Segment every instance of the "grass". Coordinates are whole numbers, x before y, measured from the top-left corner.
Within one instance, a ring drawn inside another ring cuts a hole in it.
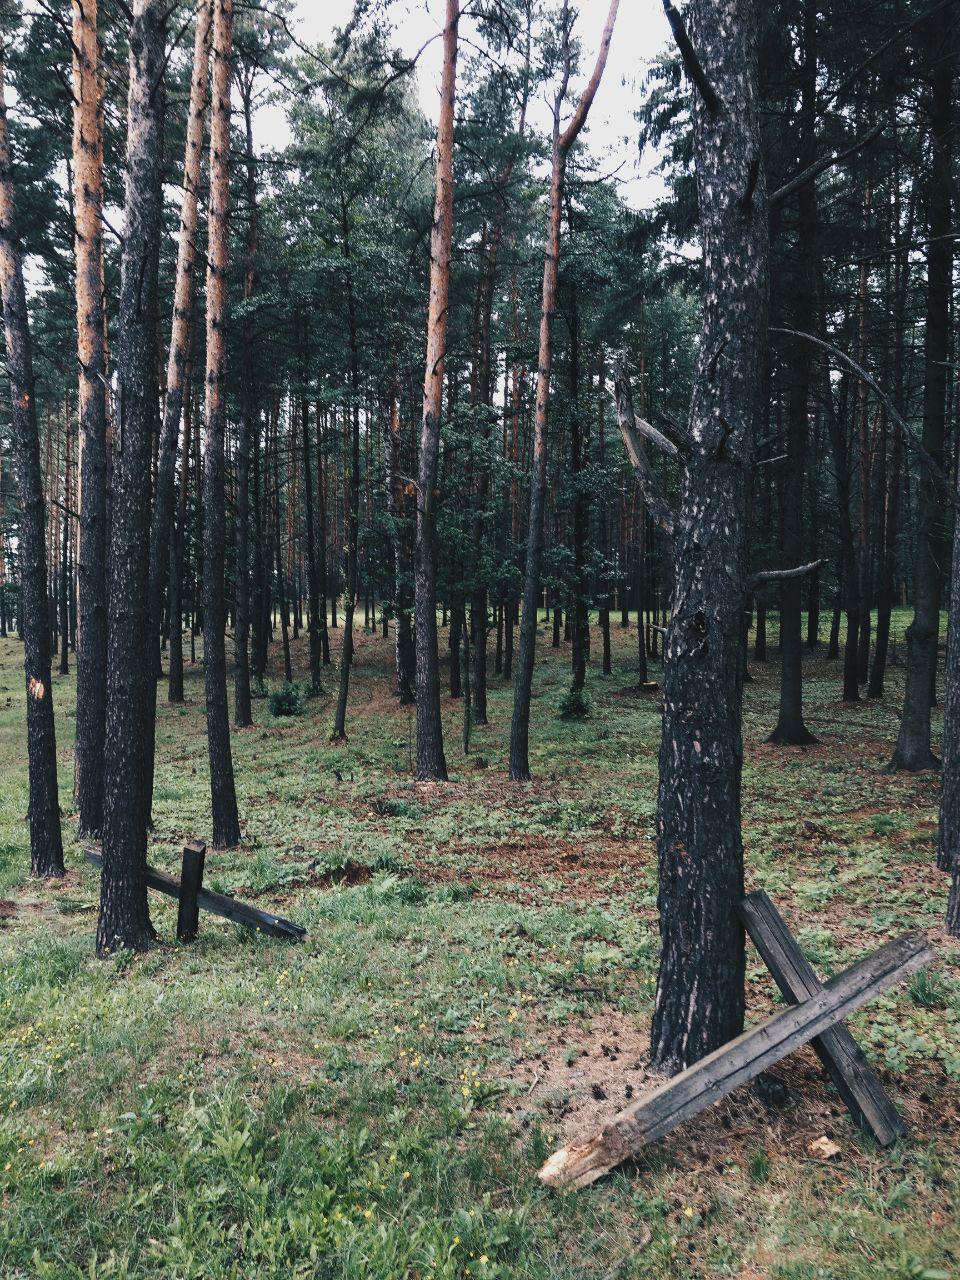
[[[929,932],[941,963],[863,1011],[851,1024],[910,1122],[910,1138],[886,1153],[855,1130],[809,1051],[778,1068],[789,1101],[774,1107],[746,1089],[651,1149],[638,1163],[585,1192],[558,1197],[542,1191],[534,1173],[555,1145],[609,1115],[640,1089],[657,956],[653,822],[659,721],[657,697],[632,693],[635,634],[615,629],[615,676],[589,675],[590,716],[562,720],[568,657],[544,646],[537,668],[529,786],[505,780],[511,690],[491,679],[490,728],[474,728],[470,756],[459,752],[459,704],[445,700],[450,786],[418,786],[411,777],[412,718],[390,698],[388,642],[360,635],[345,744],[330,745],[331,698],[309,699],[298,717],[272,717],[267,699],[255,700],[255,728],[233,736],[245,844],[207,857],[207,882],[301,921],[310,932],[303,946],[282,945],[203,915],[197,944],[174,946],[176,904],[152,894],[152,914],[165,946],[101,963],[92,955],[98,884],[66,822],[68,879],[58,888],[29,880],[22,671],[15,641],[0,643],[0,1275],[12,1277],[341,1277],[374,1280],[479,1277],[848,1280],[960,1277],[956,1135],[960,1073],[960,986],[955,945],[941,933],[946,883],[934,866],[936,780],[883,774],[896,728],[903,672],[894,666],[885,702],[842,707],[837,665],[810,659],[806,685],[809,724],[822,743],[806,751],[764,745],[776,713],[777,665],[754,666],[745,709],[744,815],[749,885],[770,891],[820,972],[830,974],[909,926]],[[210,834],[201,674],[188,667],[186,706],[160,709],[152,863],[175,871],[184,840]],[[55,679],[63,811],[71,812],[74,675]],[[748,969],[751,1020],[774,1007],[774,986],[751,951]],[[807,1145],[825,1134],[841,1147],[836,1160],[815,1159]]]

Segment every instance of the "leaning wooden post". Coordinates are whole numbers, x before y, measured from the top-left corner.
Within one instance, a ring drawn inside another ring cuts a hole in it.
[[[183,852],[181,880],[180,884],[177,935],[179,942],[189,942],[195,940],[198,932],[199,912],[198,896],[201,888],[204,869],[206,845],[198,841],[191,841],[184,848]]]

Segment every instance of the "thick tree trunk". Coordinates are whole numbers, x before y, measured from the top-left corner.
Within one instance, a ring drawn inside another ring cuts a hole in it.
[[[954,4],[929,24],[926,42],[930,57],[932,92],[931,120],[932,162],[927,196],[929,243],[927,250],[927,291],[924,351],[923,448],[938,463],[942,463],[945,433],[948,365],[950,357],[950,304],[954,247],[951,232],[953,39]],[[944,548],[943,510],[929,470],[922,468],[919,479],[919,503],[914,566],[915,613],[907,634],[907,668],[903,712],[897,744],[889,766],[891,770],[918,771],[940,767],[931,747],[931,705],[936,676],[940,618],[941,566]]]
[[[537,616],[544,529],[548,419],[552,360],[552,327],[556,306],[559,265],[561,218],[568,156],[586,120],[603,74],[620,0],[611,0],[593,73],[568,125],[561,131],[560,115],[568,84],[570,63],[569,27],[566,31],[563,80],[555,100],[548,221],[543,277],[534,426],[526,562],[509,757],[509,778],[522,781],[530,779],[529,750],[529,726],[537,627]]]
[[[438,125],[435,197],[431,243],[430,289],[423,412],[418,473],[417,518],[415,542],[416,775],[420,780],[445,781],[447,777],[441,713],[436,590],[437,564],[435,491],[440,438],[452,245],[453,173],[453,132],[460,5],[458,0],[446,0],[440,116]]]
[[[0,62],[0,280],[10,396],[12,458],[20,512],[18,549],[21,568],[21,598],[20,615],[24,642],[29,782],[29,814],[32,875],[43,877],[62,877],[64,868],[57,776],[56,746],[51,677],[51,652],[48,609],[45,516],[31,343],[20,247],[16,226],[14,191],[2,69]]]
[[[213,0],[213,68],[211,82],[210,193],[207,281],[205,448],[204,453],[204,562],[203,589],[204,673],[214,846],[222,848],[238,845],[241,837],[231,750],[226,678],[224,581],[225,577],[225,497],[224,446],[226,426],[226,351],[231,68],[233,20],[233,0]]]
[[[151,663],[149,586],[150,456],[157,401],[157,282],[161,218],[162,76],[167,5],[161,0],[135,0],[130,35],[126,200],[116,362],[119,412],[111,497],[110,584],[108,611],[108,680],[101,890],[96,949],[101,956],[122,949],[143,950],[155,936],[148,913],[146,875],[148,813],[144,783],[151,682],[155,679]]]
[[[700,95],[693,103],[694,141],[704,259],[704,298],[700,345],[690,417],[692,452],[683,478],[680,516],[675,537],[673,605],[664,644],[664,710],[657,817],[661,956],[651,1039],[652,1061],[660,1069],[675,1073],[741,1032],[744,1012],[744,944],[737,909],[744,892],[740,802],[742,762],[742,620],[747,596],[748,478],[752,467],[753,432],[767,332],[768,216],[761,162],[754,41],[755,8],[749,0],[693,0],[686,7],[692,41],[720,102],[713,113]]]
[[[322,653],[321,644],[319,583],[317,569],[317,558],[313,479],[311,466],[312,448],[309,423],[309,401],[306,394],[307,368],[307,331],[303,335],[304,345],[301,373],[300,419],[305,517],[305,530],[307,573],[307,611],[311,688],[314,695],[322,689],[321,672]]]
[[[80,449],[82,460],[80,479],[80,528],[78,566],[78,623],[75,793],[80,835],[98,837],[102,826],[107,662],[107,377],[103,288],[102,167],[102,130],[96,0],[72,0],[73,94],[73,150],[77,324],[78,336]]]

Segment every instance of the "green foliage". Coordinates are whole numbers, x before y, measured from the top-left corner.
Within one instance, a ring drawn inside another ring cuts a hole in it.
[[[591,713],[591,702],[589,694],[584,689],[571,689],[564,694],[559,701],[558,708],[560,718],[566,720],[574,720],[586,718]]]
[[[304,712],[306,706],[307,696],[305,689],[300,683],[284,681],[280,686],[270,691],[267,701],[270,712],[274,717],[290,717],[301,716]]]

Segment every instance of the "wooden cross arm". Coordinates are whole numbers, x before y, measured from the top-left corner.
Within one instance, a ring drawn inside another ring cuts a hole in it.
[[[306,930],[295,923],[236,900],[226,895],[200,888],[196,895],[198,907],[239,924],[244,924],[270,936],[300,941],[306,936]],[[180,896],[180,881],[148,865],[146,871],[146,882],[149,887],[179,900]],[[102,867],[102,856],[95,850],[87,847],[84,851],[87,862],[96,867]]]
[[[654,1141],[750,1080],[929,962],[935,956],[926,937],[910,933],[886,945],[831,980],[819,992],[761,1022],[658,1087],[647,1092],[579,1146],[557,1150],[539,1171],[540,1180],[552,1187],[583,1187],[593,1182]]]
[[[857,1122],[871,1133],[880,1146],[889,1146],[905,1134],[906,1125],[850,1031],[840,1022],[812,1040],[812,1046],[829,1072],[838,1091]],[[785,998],[795,1004],[821,991],[823,986],[768,895],[761,890],[747,895],[739,910],[745,928]]]

